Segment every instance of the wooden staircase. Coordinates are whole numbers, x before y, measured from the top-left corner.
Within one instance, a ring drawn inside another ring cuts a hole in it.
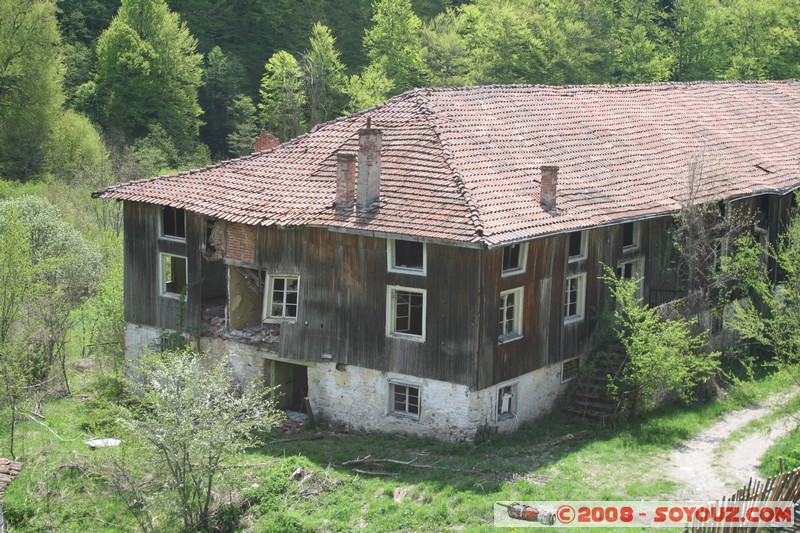
[[[614,343],[592,353],[580,374],[573,382],[568,393],[567,400],[562,410],[565,415],[577,419],[603,424],[613,423],[618,413],[619,402],[612,397],[608,390],[609,381],[618,375],[626,360],[623,346]]]

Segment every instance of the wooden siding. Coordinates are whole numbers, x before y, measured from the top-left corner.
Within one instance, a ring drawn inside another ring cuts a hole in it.
[[[387,244],[385,239],[330,232],[324,229],[306,228],[290,229],[262,228],[259,233],[257,251],[259,268],[270,274],[295,274],[300,276],[300,302],[296,322],[281,324],[279,355],[291,358],[319,361],[323,354],[331,354],[336,362],[474,386],[479,318],[479,250],[427,244],[427,276],[387,272]],[[426,337],[424,342],[391,337],[386,335],[387,287],[393,285],[426,290]]]

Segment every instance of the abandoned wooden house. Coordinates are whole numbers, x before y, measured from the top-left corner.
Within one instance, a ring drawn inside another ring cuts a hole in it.
[[[759,228],[773,240],[800,182],[800,82],[796,81],[673,83],[625,86],[495,86],[412,90],[369,110],[322,124],[307,134],[265,151],[201,169],[113,186],[95,195],[124,201],[126,354],[132,358],[170,331],[181,331],[212,356],[230,355],[239,377],[282,386],[284,407],[297,406],[306,395],[316,416],[340,427],[433,435],[450,439],[471,438],[480,427],[508,431],[547,412],[577,370],[579,358],[595,347],[608,291],[598,278],[602,264],[615,266],[623,276],[643,275],[642,295],[651,305],[669,301],[685,291],[671,269],[675,256],[667,229],[689,195],[701,202],[748,205],[760,213]]]

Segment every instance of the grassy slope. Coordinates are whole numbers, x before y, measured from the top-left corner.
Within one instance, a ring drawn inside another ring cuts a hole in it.
[[[586,426],[553,415],[514,435],[496,435],[475,443],[448,444],[429,439],[388,435],[327,435],[321,440],[285,441],[286,435],[267,436],[275,440],[234,461],[240,466],[229,471],[236,482],[226,492],[227,499],[248,502],[250,506],[238,527],[257,531],[348,531],[362,528],[367,531],[441,531],[447,529],[490,530],[493,502],[500,500],[596,500],[657,499],[676,488],[659,473],[664,451],[712,423],[717,416],[779,386],[775,377],[747,385],[744,391],[731,399],[655,414],[643,421],[615,429]],[[54,526],[57,531],[115,531],[135,529],[135,523],[125,508],[83,465],[93,454],[78,440],[63,441],[41,426],[29,420],[21,424],[16,450],[26,467],[6,493],[5,513],[22,532]],[[87,430],[91,418],[91,389],[84,386],[80,392],[44,405],[45,422],[64,439],[74,439]],[[363,465],[361,469],[383,471],[393,476],[360,475],[341,463],[366,455],[430,465],[430,469],[385,465]],[[584,437],[553,445],[554,438],[589,430]]]

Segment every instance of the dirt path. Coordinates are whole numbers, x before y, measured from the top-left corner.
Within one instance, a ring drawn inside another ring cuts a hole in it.
[[[767,430],[760,430],[748,434],[741,440],[727,443],[724,450],[718,450],[719,445],[727,436],[751,422],[768,415],[785,397],[729,413],[713,426],[705,430],[671,452],[668,466],[671,479],[684,486],[669,497],[673,499],[684,500],[715,500],[732,493],[747,482],[752,477],[761,477],[756,471],[762,456],[777,438],[787,433],[798,423],[790,417],[779,420]]]

